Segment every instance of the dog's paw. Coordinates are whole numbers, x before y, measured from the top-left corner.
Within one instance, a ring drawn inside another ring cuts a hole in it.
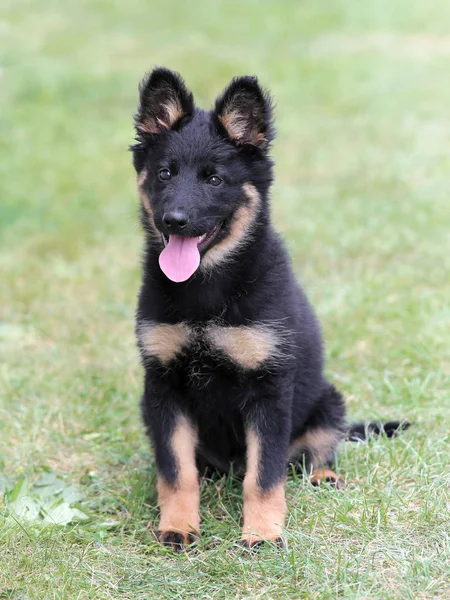
[[[335,472],[328,468],[320,468],[313,471],[310,480],[313,486],[318,486],[322,484],[322,483],[326,483],[334,487],[341,492],[345,487],[345,481],[336,474]]]
[[[158,541],[164,545],[170,547],[175,552],[180,552],[185,551],[186,547],[194,543],[197,539],[194,533],[187,533],[178,531],[168,530],[158,530],[155,535]]]
[[[278,534],[264,538],[255,534],[243,534],[240,541],[240,545],[245,548],[248,549],[256,550],[267,544],[271,543],[283,548],[285,547],[285,542],[282,536]]]

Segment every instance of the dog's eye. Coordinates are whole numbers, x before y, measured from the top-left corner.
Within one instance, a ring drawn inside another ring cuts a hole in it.
[[[214,175],[212,175],[207,181],[210,185],[217,186],[221,184],[222,182],[222,181],[218,176]]]
[[[165,181],[171,179],[172,175],[169,169],[165,168],[158,171],[158,176],[160,180]]]

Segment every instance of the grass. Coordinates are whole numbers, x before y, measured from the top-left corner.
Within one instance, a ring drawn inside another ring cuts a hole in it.
[[[30,484],[50,470],[78,489],[91,519],[62,527],[19,518],[0,501],[0,599],[227,598],[447,598],[450,594],[450,459],[449,438],[450,214],[448,208],[450,69],[449,4],[443,0],[412,3],[406,0],[363,2],[356,0],[257,2],[143,2],[25,0],[7,3],[0,19],[1,71],[0,122],[0,471],[14,483],[24,477]],[[274,148],[277,180],[273,193],[273,217],[286,240],[296,269],[319,313],[326,337],[329,375],[347,396],[351,419],[408,417],[415,426],[393,443],[381,439],[362,445],[343,445],[337,467],[350,483],[344,494],[312,487],[292,475],[288,482],[287,552],[269,546],[256,555],[235,548],[239,531],[240,487],[232,477],[202,484],[203,537],[194,551],[176,557],[154,542],[151,532],[157,521],[152,457],[139,420],[138,405],[142,375],[133,338],[133,315],[139,280],[140,235],[134,177],[126,149],[133,137],[131,117],[137,103],[137,80],[155,63],[178,69],[205,107],[236,73],[256,73],[276,96],[279,136]]]

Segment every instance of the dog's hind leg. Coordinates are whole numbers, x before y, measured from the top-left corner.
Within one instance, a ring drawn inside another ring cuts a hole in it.
[[[290,445],[289,452],[289,461],[299,468],[303,471],[310,474],[310,480],[313,485],[319,485],[324,482],[332,484],[338,489],[343,489],[345,484],[343,479],[338,476],[331,468],[338,443],[343,439],[343,434],[341,430],[330,428],[321,427],[309,430],[293,440]]]
[[[310,481],[312,485],[317,486],[321,485],[323,483],[327,483],[339,490],[344,489],[345,485],[345,480],[340,477],[329,467],[324,466],[314,470],[311,474]]]
[[[337,446],[344,438],[346,429],[345,422],[345,406],[341,394],[332,386],[328,384],[319,400],[317,407],[297,436],[292,439],[289,449],[289,462],[310,475],[310,480],[313,485],[319,485],[323,482],[330,483],[338,489],[342,489],[346,483],[332,470]]]

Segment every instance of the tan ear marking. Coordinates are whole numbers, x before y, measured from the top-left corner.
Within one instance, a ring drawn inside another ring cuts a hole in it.
[[[231,139],[238,141],[244,136],[246,129],[246,124],[240,112],[236,110],[232,110],[230,111],[225,111],[224,114],[219,117],[219,119],[227,131]]]
[[[178,120],[182,118],[183,114],[183,110],[181,105],[175,98],[163,104],[163,107],[167,116],[166,125],[167,128],[171,128]]]
[[[160,127],[158,127],[156,122],[155,119],[151,118],[147,118],[142,122],[137,123],[135,128],[139,131],[143,133],[159,133],[160,131]]]
[[[218,118],[226,130],[231,140],[235,141],[237,143],[250,143],[257,146],[263,145],[266,141],[265,135],[257,130],[254,126],[252,127],[243,111],[240,111],[238,108],[230,109],[225,108],[224,112]]]
[[[143,320],[138,325],[137,334],[141,349],[145,356],[156,357],[163,365],[167,364],[179,354],[184,348],[188,346],[191,340],[191,329],[186,323],[168,324],[155,324],[154,322]]]
[[[164,129],[170,129],[178,120],[182,118],[184,114],[183,109],[177,98],[174,97],[169,99],[161,105],[163,115],[155,118],[151,117],[146,117],[143,122],[137,123],[136,128],[140,131],[146,133],[158,134]]]

